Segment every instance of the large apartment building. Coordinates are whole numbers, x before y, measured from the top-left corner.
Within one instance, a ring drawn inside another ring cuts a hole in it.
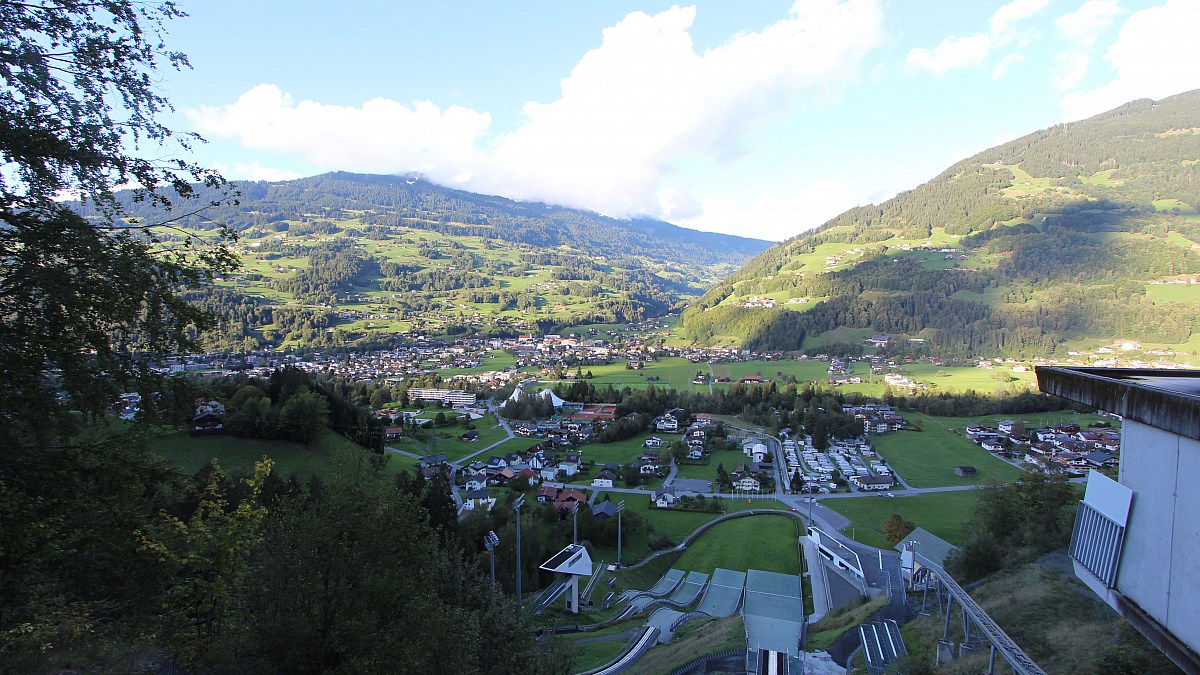
[[[476,394],[459,390],[423,388],[409,388],[408,395],[410,400],[436,400],[448,405],[475,405],[477,398]]]

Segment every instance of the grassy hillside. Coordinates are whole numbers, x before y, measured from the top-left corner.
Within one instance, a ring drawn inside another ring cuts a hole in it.
[[[866,334],[883,333],[898,337],[888,349],[896,353],[958,356],[1055,354],[1078,344],[1132,339],[1189,350],[1200,316],[1200,295],[1190,283],[1200,275],[1200,163],[1200,135],[1177,132],[1200,127],[1200,92],[1190,92],[1156,102],[1140,100],[1090,119],[1040,131],[961,161],[927,183],[881,204],[849,210],[816,230],[777,244],[709,291],[683,316],[686,337],[701,343],[738,341],[754,348],[789,349],[812,348],[830,342],[857,342]]]
[[[769,244],[755,239],[693,231],[653,220],[624,221],[575,210],[456,191],[413,178],[337,173],[278,183],[243,183],[239,203],[216,206],[178,221],[180,232],[203,235],[221,223],[240,234],[235,249],[243,264],[241,272],[219,281],[217,291],[191,296],[223,318],[211,341],[217,346],[241,348],[340,345],[365,337],[411,333],[434,335],[509,334],[587,323],[626,323],[665,314],[682,299],[696,296]],[[127,204],[130,215],[153,221],[165,218],[146,203]]]
[[[1040,562],[996,574],[970,591],[973,598],[1022,648],[1048,674],[1089,673],[1180,673],[1177,669],[1109,608],[1082,586],[1061,562],[1066,556],[1055,554]],[[909,653],[915,662],[932,663],[935,644],[944,631],[944,619],[935,611],[929,616],[919,618],[905,625],[902,632]],[[933,670],[938,673],[960,673],[983,672],[987,667],[988,651],[982,648],[976,654]],[[962,640],[961,624],[950,621],[951,640]]]

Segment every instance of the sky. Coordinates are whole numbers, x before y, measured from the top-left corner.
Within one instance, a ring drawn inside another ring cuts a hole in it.
[[[190,17],[169,24],[170,46],[189,54],[191,70],[164,73],[158,85],[176,106],[167,124],[205,137],[191,157],[235,180],[284,180],[340,170],[364,173],[417,173],[430,182],[474,192],[560,204],[623,218],[651,217],[696,229],[778,241],[801,233],[854,206],[878,202],[925,182],[961,158],[1042,128],[1091,116],[1140,97],[1158,99],[1200,87],[1200,0],[764,0],[677,5],[646,0],[477,2],[178,0]]]

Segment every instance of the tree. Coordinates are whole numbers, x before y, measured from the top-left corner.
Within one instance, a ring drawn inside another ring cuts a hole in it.
[[[233,232],[221,227],[206,241],[171,227],[183,201],[199,195],[192,182],[220,191],[225,184],[219,175],[182,160],[146,159],[127,149],[137,146],[158,157],[174,146],[184,150],[198,137],[176,134],[155,119],[171,106],[154,85],[160,67],[186,68],[186,56],[165,48],[164,22],[184,15],[171,3],[139,3],[117,0],[89,3],[49,0],[38,3],[0,2],[0,160],[7,166],[0,179],[0,359],[6,364],[6,377],[0,388],[0,416],[28,425],[63,407],[40,377],[46,368],[61,370],[59,385],[74,407],[98,413],[121,391],[131,390],[151,373],[132,358],[135,346],[153,352],[180,351],[194,343],[195,329],[208,325],[204,314],[180,299],[178,291],[231,268],[235,261],[226,246]],[[123,208],[115,190],[126,184],[141,185],[132,198],[152,202],[168,214],[156,223],[122,221]],[[65,192],[78,194],[90,217],[86,219],[58,197]]]
[[[633,464],[626,464],[621,466],[620,473],[623,481],[627,487],[635,487],[641,484],[642,478],[638,467]]]
[[[719,486],[727,486],[731,484],[730,476],[722,463],[719,463],[716,472]]]
[[[149,525],[155,497],[174,488],[171,468],[146,451],[142,427],[121,430],[80,427],[102,417],[121,392],[139,391],[148,421],[158,414],[157,378],[146,355],[190,350],[209,319],[180,294],[235,266],[227,245],[233,233],[220,226],[205,239],[172,227],[180,219],[221,199],[226,186],[220,176],[182,160],[163,160],[198,138],[176,134],[156,120],[170,105],[157,87],[161,69],[186,67],[186,57],[165,47],[164,22],[184,15],[170,2],[43,0],[39,2],[0,2],[0,164],[0,321],[0,447],[0,541],[5,542],[0,571],[0,635],[28,624],[40,631],[55,622],[36,608],[58,606],[89,627],[133,625],[155,601],[152,574],[133,534]],[[143,221],[122,219],[125,198],[156,205],[162,219]],[[78,640],[53,629],[43,642],[66,652]],[[25,670],[24,656],[5,650],[6,667]],[[130,184],[142,186],[125,197],[116,190]],[[79,204],[58,201],[65,193],[79,196]]]
[[[182,642],[193,657],[208,651],[229,631],[228,620],[234,615],[237,590],[251,572],[249,556],[260,537],[261,526],[268,509],[257,504],[264,481],[271,471],[271,461],[265,457],[256,463],[253,477],[246,481],[249,491],[246,499],[231,506],[220,484],[223,479],[219,466],[213,461],[196,512],[188,521],[164,514],[162,523],[148,532],[138,532],[141,550],[159,562],[167,571],[168,584],[166,589],[163,620],[167,634]]]
[[[682,441],[677,439],[672,443],[671,452],[672,457],[675,462],[680,462],[687,458],[689,449],[688,445]]]
[[[898,543],[916,529],[916,525],[913,521],[904,519],[899,514],[893,513],[888,516],[884,521],[882,527],[884,536],[888,543],[894,545]]]
[[[314,392],[304,392],[291,397],[280,407],[279,418],[282,434],[292,440],[304,443],[312,442],[325,428],[329,422],[329,401],[321,394]]]

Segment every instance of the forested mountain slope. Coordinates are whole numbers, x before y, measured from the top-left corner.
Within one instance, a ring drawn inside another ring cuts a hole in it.
[[[802,349],[838,340],[854,342],[874,332],[894,336],[889,349],[896,353],[952,356],[1051,355],[1077,344],[1127,339],[1194,350],[1189,342],[1200,326],[1200,287],[1192,285],[1200,272],[1200,90],[1158,101],[1138,100],[1087,120],[1046,129],[986,151],[954,165],[929,182],[880,204],[850,209],[816,230],[777,244],[705,294],[684,315],[685,331],[697,342],[738,341],[757,349]]]
[[[236,250],[243,262],[242,272],[221,281],[215,289],[195,292],[190,298],[221,317],[218,329],[208,337],[210,347],[240,349],[287,345],[324,347],[379,340],[395,334],[462,335],[504,335],[585,323],[628,322],[665,314],[711,286],[770,243],[761,240],[695,231],[654,220],[620,220],[568,208],[468,193],[431,184],[417,177],[333,173],[293,181],[240,183],[238,204],[221,204],[177,221],[183,232],[200,233],[226,224],[241,235]],[[155,223],[165,217],[150,204],[125,202],[130,215]],[[218,199],[196,187],[207,202]]]

